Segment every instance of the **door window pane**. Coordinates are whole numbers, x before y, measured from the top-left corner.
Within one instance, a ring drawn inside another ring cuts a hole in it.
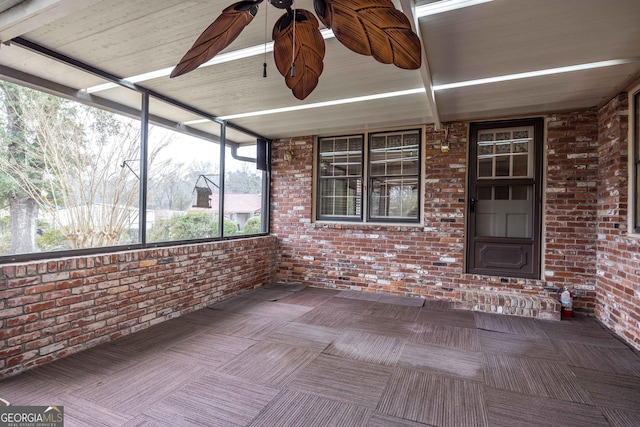
[[[514,128],[513,130],[509,129],[497,131],[480,131],[478,136],[477,149],[478,164],[477,177],[486,179],[495,178],[531,178],[531,163],[533,159],[530,154],[533,141],[532,137],[533,133],[531,128]]]

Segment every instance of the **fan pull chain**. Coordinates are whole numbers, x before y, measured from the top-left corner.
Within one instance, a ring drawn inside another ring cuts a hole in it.
[[[293,34],[292,41],[293,45],[292,54],[291,77],[295,77],[295,59],[296,53],[295,48],[296,26],[296,15],[295,0],[294,0],[293,5]]]
[[[266,7],[265,10],[265,34],[264,43],[265,47],[264,52],[263,73],[263,78],[267,78],[267,47],[268,21],[267,19],[268,15],[268,7]]]

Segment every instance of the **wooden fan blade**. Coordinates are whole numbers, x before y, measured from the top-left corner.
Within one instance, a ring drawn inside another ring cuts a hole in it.
[[[373,57],[378,61],[384,63],[392,63],[403,69],[418,69],[421,64],[421,46],[419,37],[413,32],[409,20],[403,13],[395,8],[391,0],[313,0],[316,13],[323,24],[332,29],[336,37],[341,43],[354,52]]]
[[[190,72],[212,58],[233,42],[242,31],[252,20],[257,13],[258,9],[258,4],[263,0],[257,1],[252,1],[246,0],[235,3],[224,9],[222,13],[198,38],[190,49],[176,66],[170,76],[172,78]]]
[[[292,91],[295,97],[301,100],[305,99],[316,87],[323,69],[323,61],[325,54],[325,45],[324,40],[319,30],[319,22],[311,12],[298,8],[295,12],[296,16],[295,25],[295,44],[294,37],[292,14],[285,14],[275,24],[272,35],[274,42],[274,58],[277,69],[285,78],[285,83]],[[292,74],[292,63],[295,63],[295,72]]]

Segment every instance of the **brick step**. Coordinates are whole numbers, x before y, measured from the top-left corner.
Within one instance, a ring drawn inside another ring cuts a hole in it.
[[[543,295],[526,295],[509,292],[470,290],[459,289],[455,291],[457,299],[453,300],[455,309],[463,309],[484,312],[554,320],[560,320],[560,310],[561,306],[558,300],[554,297]]]

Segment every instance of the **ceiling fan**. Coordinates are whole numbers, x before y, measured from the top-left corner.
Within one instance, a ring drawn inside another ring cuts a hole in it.
[[[338,41],[354,52],[373,57],[381,63],[392,64],[404,69],[418,69],[421,65],[421,46],[419,37],[413,32],[408,18],[394,6],[391,0],[314,0],[314,8],[317,16],[326,27],[332,29]],[[296,98],[303,100],[315,89],[322,71],[325,52],[324,40],[320,32],[318,19],[306,9],[295,9],[293,0],[266,0],[272,5],[287,12],[278,19],[271,35],[274,41],[274,60],[277,68]],[[216,20],[203,32],[172,71],[170,77],[176,77],[191,71],[212,58],[232,43],[257,14],[259,6],[264,0],[243,0],[228,6]]]

